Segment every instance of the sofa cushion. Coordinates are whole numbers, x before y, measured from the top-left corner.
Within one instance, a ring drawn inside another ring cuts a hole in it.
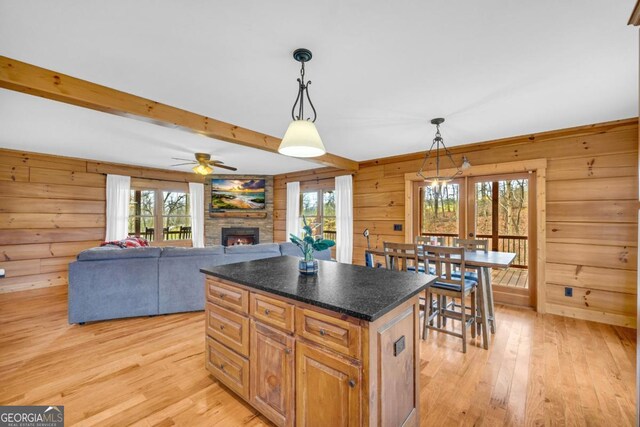
[[[85,250],[79,253],[77,257],[78,261],[103,260],[117,259],[144,258],[157,258],[160,256],[162,249],[158,247],[145,247],[121,249],[105,246],[106,247],[93,248]]]
[[[211,247],[198,248],[180,247],[167,247],[163,248],[161,256],[162,258],[167,257],[177,257],[196,256],[219,255],[224,255],[224,246],[213,246]]]
[[[225,248],[225,254],[253,254],[258,253],[273,254],[280,255],[280,246],[276,243],[264,243],[266,244],[248,245],[243,245],[229,246]]]

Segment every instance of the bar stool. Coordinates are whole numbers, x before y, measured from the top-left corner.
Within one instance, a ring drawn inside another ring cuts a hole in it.
[[[429,288],[427,292],[426,306],[430,307],[429,313],[425,312],[423,336],[426,340],[428,328],[461,338],[463,342],[463,353],[466,353],[467,345],[467,328],[470,327],[472,338],[476,337],[476,328],[477,318],[476,299],[477,281],[465,279],[465,248],[446,247],[425,245],[423,257],[426,265],[433,264],[438,278]],[[461,321],[461,334],[442,327],[442,319],[449,319]],[[443,303],[443,297],[447,297],[453,300],[460,299],[460,305]],[[467,315],[466,297],[471,298],[470,315]],[[455,267],[459,267],[460,273],[457,277],[451,273],[455,273]],[[436,307],[433,303],[434,294],[438,302]],[[437,318],[437,326],[433,326],[433,318]],[[461,311],[455,311],[456,306]]]
[[[495,334],[495,320],[493,298],[492,290],[490,284],[490,272],[488,268],[483,268],[479,267],[476,272],[468,272],[469,277],[473,277],[478,281],[478,285],[480,289],[479,296],[479,306],[484,307],[483,300],[486,295],[487,301],[487,319],[492,334]],[[488,252],[488,240],[476,239],[464,239],[454,238],[454,246],[464,247],[467,251],[479,251]]]

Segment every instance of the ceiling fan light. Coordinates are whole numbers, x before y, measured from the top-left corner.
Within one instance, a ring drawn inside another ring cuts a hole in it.
[[[203,175],[208,175],[212,173],[213,172],[213,168],[205,164],[199,164],[194,167],[193,166],[193,170],[196,174]]]
[[[324,155],[326,151],[316,127],[313,122],[305,120],[293,120],[290,124],[282,140],[278,150],[280,154],[295,157],[299,157],[303,158],[314,157]]]

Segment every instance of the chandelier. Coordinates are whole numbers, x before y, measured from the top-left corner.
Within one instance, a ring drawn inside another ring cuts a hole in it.
[[[450,152],[446,146],[440,132],[440,125],[446,120],[443,118],[433,118],[430,123],[436,126],[436,131],[435,136],[429,149],[425,155],[423,162],[417,174],[427,183],[436,189],[446,185],[454,179],[462,174],[462,170],[468,169],[471,165],[465,156],[463,159],[463,164],[459,168],[454,161]],[[428,173],[425,169],[428,159],[432,157],[435,149],[435,175],[425,175]],[[445,161],[447,158],[451,166],[445,165],[450,169],[455,169],[454,173],[445,175],[441,173],[441,161]]]
[[[297,79],[298,83],[298,94],[292,109],[291,114],[293,120],[290,124],[282,140],[278,150],[281,154],[294,157],[315,157],[324,155],[326,151],[315,125],[317,114],[309,96],[308,87],[312,81],[305,82],[305,63],[311,60],[313,54],[307,49],[301,48],[295,50],[293,54],[294,59],[301,63],[300,77]],[[313,112],[313,119],[305,118],[304,112],[305,96]]]

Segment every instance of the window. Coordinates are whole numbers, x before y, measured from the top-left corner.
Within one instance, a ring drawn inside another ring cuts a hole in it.
[[[301,205],[300,210],[301,216],[300,221],[301,227],[303,222],[302,215],[306,218],[308,224],[312,227],[314,236],[321,236],[325,239],[336,240],[336,234],[335,190],[310,190],[301,193]]]
[[[129,235],[144,238],[151,242],[157,242],[183,240],[191,240],[191,223],[189,195],[186,191],[155,189],[132,188],[130,196],[129,211]],[[158,225],[161,225],[161,232],[158,231]]]

